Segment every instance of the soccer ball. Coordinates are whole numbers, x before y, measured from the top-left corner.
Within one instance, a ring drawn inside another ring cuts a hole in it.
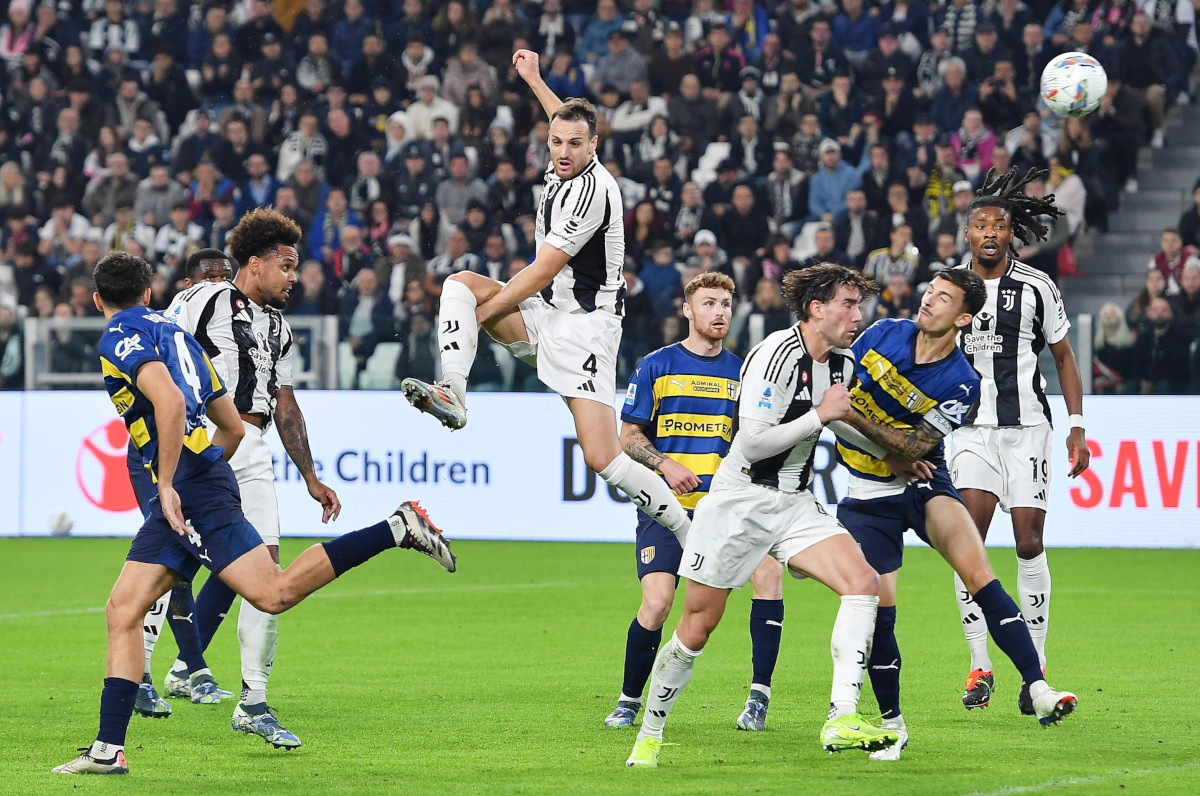
[[[51,516],[50,521],[50,529],[53,536],[58,537],[63,537],[69,535],[74,525],[73,520],[67,512],[63,511],[58,511]]]
[[[1083,117],[1095,110],[1104,98],[1108,84],[1107,74],[1099,62],[1090,55],[1080,52],[1069,52],[1057,56],[1047,64],[1042,74],[1040,86],[1041,96],[1049,108],[1060,116]]]

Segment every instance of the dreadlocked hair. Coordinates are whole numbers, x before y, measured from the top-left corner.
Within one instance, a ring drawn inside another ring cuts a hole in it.
[[[1014,166],[1003,174],[998,174],[994,168],[989,170],[983,184],[968,209],[969,213],[984,207],[995,207],[1004,210],[1008,215],[1015,237],[1027,245],[1045,239],[1050,230],[1037,217],[1045,215],[1057,220],[1065,214],[1054,203],[1054,194],[1048,194],[1042,197],[1027,196],[1024,192],[1025,186],[1036,180],[1041,180],[1048,176],[1049,170],[1030,168],[1023,177],[1018,178],[1018,169]]]

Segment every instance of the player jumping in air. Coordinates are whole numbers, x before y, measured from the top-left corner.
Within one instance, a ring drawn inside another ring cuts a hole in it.
[[[742,369],[733,442],[710,486],[709,494],[697,505],[694,524],[685,545],[679,574],[687,580],[683,615],[671,639],[662,647],[654,664],[643,724],[626,765],[656,767],[667,716],[692,675],[694,664],[720,620],[731,589],[743,587],[768,553],[794,573],[822,582],[840,596],[841,604],[832,632],[833,679],[829,714],[820,734],[821,745],[830,752],[856,748],[872,751],[897,743],[898,734],[873,726],[856,713],[878,605],[879,579],[848,532],[820,504],[810,489],[815,447],[823,426],[852,413],[847,386],[854,377],[854,354],[847,349],[861,322],[860,302],[875,286],[857,271],[825,264],[787,274],[783,293],[800,323],[770,335],[750,351]]]
[[[710,272],[694,277],[685,288],[684,314],[691,324],[687,340],[652,352],[642,359],[631,380],[623,409],[621,438],[624,451],[636,461],[660,472],[690,515],[705,494],[730,443],[742,360],[722,346],[732,318],[733,280],[724,274]],[[637,569],[642,589],[642,603],[628,630],[622,691],[616,707],[604,722],[608,727],[632,727],[642,704],[642,694],[660,644],[663,625],[673,606],[683,548],[676,537],[649,517],[641,513],[636,530]],[[783,622],[782,567],[773,557],[765,556],[750,580],[754,593],[750,618],[753,671],[750,693],[736,727],[753,731],[764,729],[770,694],[770,685],[778,655]]]
[[[179,649],[179,656],[172,670],[183,670],[184,678],[169,674],[164,689],[167,696],[190,698],[195,704],[211,704],[232,696],[231,692],[220,689],[207,666],[203,654],[211,637],[199,623],[198,604],[207,608],[215,604],[224,607],[203,612],[215,616],[218,609],[222,614],[232,604],[234,593],[218,578],[208,578],[197,599],[189,582],[182,582],[169,593],[160,598],[146,615],[143,625],[145,661],[143,678],[134,707],[135,712],[147,717],[160,718],[171,715],[171,704],[159,696],[153,684],[151,661],[164,621],[169,624]],[[233,279],[233,264],[225,254],[215,249],[201,249],[190,255],[185,266],[185,289],[204,282],[227,282]],[[149,501],[157,493],[150,473],[144,466],[136,445],[130,440],[128,448],[127,465],[135,495],[144,518],[149,516]]]
[[[128,558],[107,601],[108,647],[105,681],[100,700],[100,727],[95,741],[76,758],[52,770],[56,773],[126,774],[128,769],[123,749],[143,666],[141,623],[148,608],[180,582],[193,580],[202,564],[258,609],[271,615],[282,613],[350,569],[393,547],[412,548],[433,558],[450,572],[456,563],[447,542],[418,507],[406,502],[384,521],[308,548],[287,569],[280,569],[242,512],[237,482],[226,460],[234,455],[246,433],[238,413],[206,353],[193,337],[147,307],[152,271],[146,261],[120,251],[104,257],[94,268],[95,302],[108,321],[99,345],[106,389],[158,487],[148,517],[131,544]],[[218,429],[210,440],[205,422],[209,416]]]
[[[839,455],[850,471],[849,495],[839,504],[838,517],[860,545],[868,563],[880,574],[880,599],[868,669],[885,727],[901,737],[897,745],[871,753],[872,759],[897,760],[909,737],[900,709],[901,656],[895,634],[898,571],[902,563],[904,533],[910,527],[948,561],[974,597],[997,642],[1030,685],[1037,714],[1043,724],[1055,723],[1077,707],[1074,694],[1052,690],[1041,676],[1037,654],[1019,610],[992,571],[984,547],[951,480],[943,452],[943,438],[962,424],[978,399],[980,380],[955,343],[959,330],[968,327],[987,299],[983,280],[970,270],[950,269],[938,273],[924,297],[916,320],[883,320],[866,331],[852,346],[856,360],[856,382],[849,395],[856,411],[848,417],[849,423],[877,444],[880,448],[839,440]],[[904,462],[922,458],[912,482],[893,474],[913,475],[913,468]]]
[[[1052,439],[1051,415],[1037,356],[1048,345],[1056,365],[1071,424],[1066,443],[1072,479],[1088,468],[1091,459],[1084,432],[1082,382],[1067,333],[1070,326],[1060,293],[1047,275],[1015,259],[1011,248],[1014,237],[1027,244],[1044,238],[1048,230],[1039,217],[1055,219],[1062,215],[1040,181],[1046,172],[1029,171],[1018,179],[1015,168],[1000,176],[991,171],[970,207],[965,236],[973,255],[970,263],[959,267],[971,268],[985,280],[988,300],[961,337],[961,348],[982,379],[979,407],[967,424],[952,433],[952,478],[981,536],[986,537],[997,503],[1011,515],[1016,544],[1018,597],[1044,672],[1052,582],[1042,541],[1051,471]],[[995,685],[987,644],[988,632],[981,612],[960,578],[956,578],[956,594],[972,661],[962,702],[966,708],[987,707]],[[1026,679],[1017,698],[1021,712],[1028,715],[1035,711]]]
[[[283,447],[303,477],[310,496],[321,505],[323,523],[337,518],[342,506],[335,492],[316,477],[305,421],[292,386],[292,332],[281,311],[295,282],[299,258],[295,247],[302,232],[294,222],[268,207],[246,213],[228,237],[233,260],[241,265],[233,282],[203,282],[177,295],[165,315],[197,339],[211,359],[241,417],[246,436],[230,463],[237,479],[247,520],[258,530],[273,559],[278,563],[279,515],[271,452],[265,436],[274,421]],[[266,702],[266,686],[273,665],[278,636],[278,619],[243,601],[239,614],[238,637],[241,654],[242,692],[232,718],[233,729],[259,736],[276,747],[299,747],[300,739],[281,724]],[[225,603],[203,601],[196,616],[206,645],[232,604],[233,593],[225,592]],[[168,693],[185,691],[194,672],[184,660],[175,663],[165,685]]]
[[[651,470],[634,462],[621,448],[612,407],[625,287],[622,272],[624,257],[623,207],[618,184],[597,158],[596,110],[584,99],[559,100],[540,76],[537,53],[519,49],[512,58],[517,72],[528,83],[550,118],[548,145],[551,157],[536,215],[536,257],[507,284],[468,271],[451,276],[444,283],[439,316],[438,343],[444,383],[433,384],[406,378],[401,386],[410,403],[455,430],[466,425],[466,383],[476,352],[480,326],[518,358],[536,367],[539,379],[566,400],[587,465],[607,483],[625,493],[641,510],[683,539],[691,521],[668,485]]]

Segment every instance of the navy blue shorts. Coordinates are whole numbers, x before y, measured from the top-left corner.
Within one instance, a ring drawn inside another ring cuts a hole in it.
[[[131,442],[128,447],[127,460],[127,466],[135,497],[145,520],[149,515],[149,501],[158,494],[150,471],[145,468],[140,454]]]
[[[678,571],[683,552],[682,548],[675,534],[639,510],[635,550],[639,580],[649,573],[658,572],[666,572],[672,574],[678,583]]]
[[[261,537],[243,515],[237,482],[232,470],[226,462],[218,461],[200,473],[175,485],[181,504],[182,513],[193,532],[190,537],[182,537],[171,528],[163,513],[157,490],[148,503],[149,514],[132,544],[126,560],[163,565],[179,573],[185,581],[192,581],[203,565],[216,574],[246,553],[263,543]]]
[[[837,518],[858,542],[868,563],[879,573],[884,574],[898,570],[902,565],[902,560],[905,530],[912,529],[923,542],[930,544],[925,531],[925,503],[935,496],[944,495],[961,502],[961,497],[953,485],[945,460],[938,461],[933,475],[929,480],[909,484],[903,493],[891,496],[871,499],[844,498],[838,505]]]

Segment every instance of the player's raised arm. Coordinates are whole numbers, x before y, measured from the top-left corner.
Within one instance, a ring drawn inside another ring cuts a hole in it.
[[[512,60],[518,74],[530,87],[541,104],[547,116],[550,117],[563,103],[545,82],[540,72],[539,57],[537,53],[526,49],[519,49],[514,54]]]
[[[147,361],[136,373],[137,387],[153,406],[158,442],[156,478],[164,515],[174,531],[182,536],[188,536],[181,510],[179,498],[174,489],[173,481],[183,446],[186,426],[186,401],[163,361]]]

